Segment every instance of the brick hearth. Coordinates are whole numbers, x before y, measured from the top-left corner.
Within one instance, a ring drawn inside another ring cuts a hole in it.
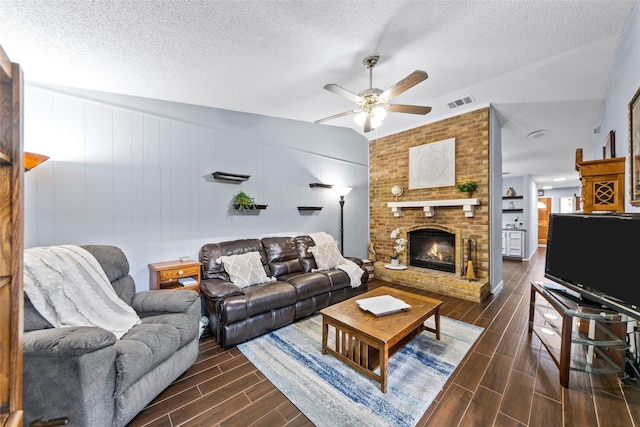
[[[409,286],[475,302],[480,302],[489,295],[490,289],[490,283],[486,280],[471,280],[461,277],[457,274],[409,266],[406,270],[392,270],[384,267],[385,262],[374,262],[374,272],[375,278],[394,283],[403,284]]]

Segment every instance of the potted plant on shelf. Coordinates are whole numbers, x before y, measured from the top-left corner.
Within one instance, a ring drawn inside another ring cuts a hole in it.
[[[234,194],[232,202],[234,209],[243,211],[246,210],[255,210],[257,207],[254,198],[250,196],[243,191],[239,191],[235,196]]]
[[[395,267],[399,265],[399,258],[400,254],[404,251],[406,243],[407,243],[406,239],[402,237],[398,237],[401,231],[400,228],[396,228],[391,232],[390,237],[394,239],[394,243],[393,252],[391,258],[391,265]]]
[[[460,183],[456,184],[456,188],[461,192],[467,193],[468,197],[472,197],[473,193],[477,190],[478,184],[474,181],[467,181]]]

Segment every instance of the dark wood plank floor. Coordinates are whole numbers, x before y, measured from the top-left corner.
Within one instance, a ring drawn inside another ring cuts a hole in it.
[[[444,300],[442,315],[485,327],[484,333],[454,373],[420,421],[418,426],[622,426],[640,426],[640,382],[619,381],[615,375],[594,375],[572,371],[568,390],[560,386],[558,370],[540,341],[527,333],[530,280],[543,280],[544,250],[539,250],[530,262],[504,261],[504,288],[481,303],[474,303],[406,287],[398,287]],[[194,365],[159,396],[130,423],[129,427],[218,426],[312,426],[311,422],[247,360],[236,347],[224,351],[210,336],[204,336],[200,344],[200,354]],[[370,288],[391,284],[373,279]]]

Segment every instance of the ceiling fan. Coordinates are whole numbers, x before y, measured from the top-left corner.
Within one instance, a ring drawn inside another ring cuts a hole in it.
[[[388,104],[392,99],[414,86],[428,78],[426,71],[417,70],[412,73],[385,91],[372,87],[372,69],[378,62],[380,56],[374,55],[364,59],[363,64],[369,71],[369,88],[364,90],[357,94],[349,91],[336,84],[327,84],[323,88],[355,103],[359,108],[350,110],[315,121],[316,124],[351,114],[356,114],[354,119],[359,126],[364,126],[364,132],[369,132],[379,126],[389,111],[394,112],[426,115],[432,107],[400,104]]]

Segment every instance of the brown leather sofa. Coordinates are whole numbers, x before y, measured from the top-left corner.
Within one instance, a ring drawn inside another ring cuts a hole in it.
[[[363,293],[367,291],[368,273],[364,268],[361,286],[351,287],[349,275],[338,268],[314,272],[317,267],[313,256],[307,249],[315,244],[310,236],[292,237],[271,237],[259,239],[248,239],[206,244],[199,250],[203,271],[201,285],[201,294],[205,300],[210,330],[220,345],[229,347],[292,323],[296,320],[310,315],[325,307]],[[215,262],[221,256],[238,255],[253,251],[258,252],[267,276],[275,276],[277,281],[240,288],[232,283],[222,264]],[[347,258],[358,264],[362,269],[362,261],[357,258]]]

